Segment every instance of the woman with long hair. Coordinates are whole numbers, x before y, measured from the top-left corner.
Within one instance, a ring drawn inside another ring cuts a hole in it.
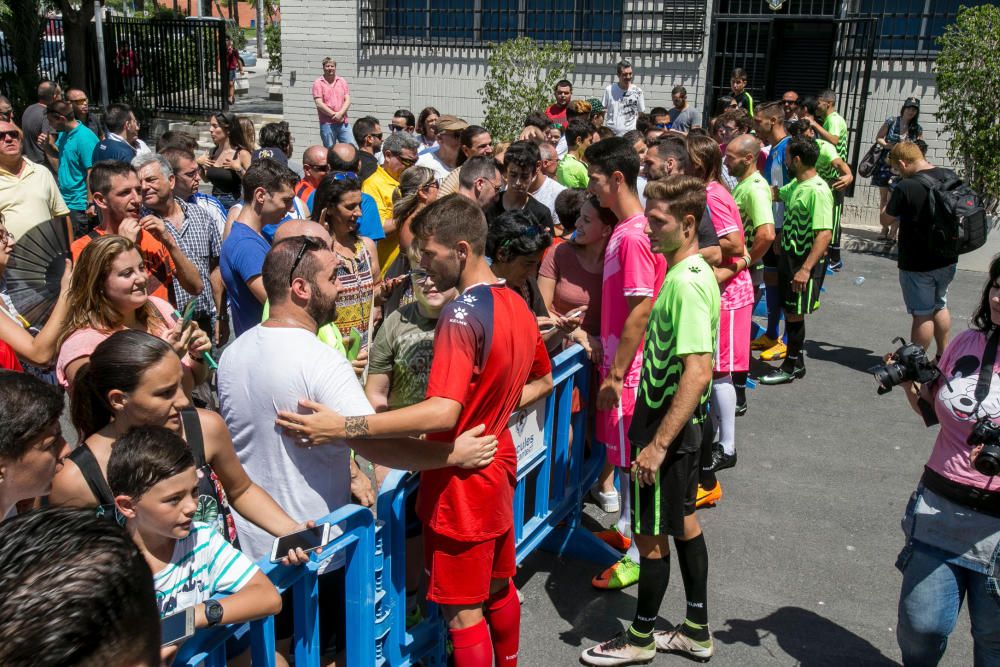
[[[882,158],[871,177],[871,183],[879,188],[880,202],[880,222],[883,230],[878,240],[895,241],[898,228],[898,221],[887,225],[884,214],[891,194],[890,186],[893,175],[888,157],[893,147],[900,142],[915,142],[923,138],[923,129],[919,123],[920,103],[918,98],[910,97],[905,100],[898,116],[887,118],[880,128],[875,141],[883,148]]]
[[[403,279],[410,273],[411,265],[409,251],[412,246],[413,238],[410,225],[415,216],[429,204],[439,198],[440,186],[434,171],[426,167],[412,166],[401,172],[399,184],[393,194],[393,219],[397,224],[399,252],[392,259],[385,273],[382,293],[384,294],[383,316],[386,317],[399,308],[414,301],[414,292],[411,282]]]
[[[95,239],[83,249],[73,274],[69,292],[69,316],[60,336],[58,359],[56,365],[57,379],[63,387],[69,388],[80,368],[86,363],[97,345],[117,331],[128,329],[143,331],[162,338],[168,342],[191,375],[191,387],[203,381],[208,372],[202,354],[211,348],[211,340],[193,321],[183,328],[183,322],[173,316],[174,309],[168,302],[147,294],[147,276],[143,259],[136,245],[125,237],[108,235]]]
[[[422,149],[429,149],[437,145],[437,140],[436,123],[441,114],[436,108],[429,106],[420,111],[416,124],[416,130],[417,138],[421,141]]]
[[[29,323],[20,316],[14,304],[8,295],[4,275],[16,245],[16,239],[6,228],[2,214],[0,214],[0,346],[5,346],[7,350],[0,350],[0,368],[8,368],[12,370],[20,370],[19,358],[41,367],[49,366],[56,357],[58,338],[69,314],[69,288],[72,276],[72,264],[68,259],[60,283],[60,291],[54,307],[45,325],[34,336],[29,330]]]
[[[735,417],[746,411],[745,386],[749,368],[750,333],[754,294],[749,272],[750,260],[746,249],[744,230],[737,204],[721,180],[722,157],[719,145],[713,138],[689,135],[687,142],[692,175],[699,177],[706,183],[707,209],[717,234],[722,252],[722,264],[716,271],[721,291],[719,332],[712,387],[711,414],[718,430],[720,447],[703,453],[703,463],[709,456],[712,472],[735,465]]]
[[[238,458],[225,423],[217,413],[192,407],[182,388],[183,368],[173,348],[160,338],[141,331],[128,330],[115,333],[97,346],[86,364],[80,368],[72,391],[71,416],[82,442],[70,455],[63,468],[56,476],[49,499],[52,504],[96,508],[99,514],[114,513],[114,500],[106,481],[107,463],[115,442],[132,428],[142,426],[165,427],[181,436],[192,450],[199,473],[199,503],[195,520],[210,523],[230,542],[236,542],[236,531],[230,505],[249,521],[274,535],[286,535],[302,528],[265,491],[250,480]]]
[[[215,146],[211,153],[198,157],[198,163],[204,171],[206,179],[212,183],[212,194],[228,209],[242,198],[242,177],[250,166],[253,137],[247,138],[237,116],[230,112],[218,112],[210,117],[210,134]]]
[[[331,249],[338,257],[337,273],[341,286],[336,302],[337,312],[335,323],[345,339],[349,337],[353,328],[361,334],[361,346],[367,347],[373,316],[375,289],[380,284],[379,264],[374,242],[370,238],[361,236],[358,231],[358,221],[361,215],[361,183],[353,173],[336,173],[326,176],[316,190],[312,215],[313,220],[327,227],[332,237]]]

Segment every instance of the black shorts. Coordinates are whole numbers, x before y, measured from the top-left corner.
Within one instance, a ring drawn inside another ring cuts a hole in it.
[[[761,262],[765,270],[773,270],[777,268],[778,256],[774,251],[773,246],[767,248],[767,250],[763,256]]]
[[[652,536],[666,535],[684,537],[684,518],[695,513],[701,454],[702,425],[689,422],[680,436],[685,446],[679,446],[676,440],[658,471],[653,486],[639,486],[638,481],[632,481],[633,506],[632,519],[632,530],[637,534]],[[633,442],[632,449],[633,458],[639,454],[641,447]]]
[[[346,647],[346,594],[345,569],[342,567],[318,577],[318,594],[320,629],[319,639],[321,655],[333,657]],[[279,640],[290,638],[293,634],[294,624],[293,597],[291,588],[282,594],[282,610],[275,618],[275,638]]]
[[[784,253],[778,257],[778,287],[785,313],[795,315],[808,315],[819,309],[821,290],[826,273],[827,261],[825,257],[813,268],[810,278],[802,292],[793,291],[791,283],[792,279],[804,261],[804,257],[792,256]]]

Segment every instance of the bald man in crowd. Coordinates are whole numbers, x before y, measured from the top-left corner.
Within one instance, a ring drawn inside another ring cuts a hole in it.
[[[320,183],[330,170],[327,160],[328,149],[321,145],[309,146],[304,152],[302,160],[304,176],[295,187],[296,196],[305,204],[311,213],[313,207],[315,191]]]

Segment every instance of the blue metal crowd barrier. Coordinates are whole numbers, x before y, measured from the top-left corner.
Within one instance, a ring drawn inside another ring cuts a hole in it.
[[[426,616],[412,628],[406,628],[406,547],[407,497],[418,490],[418,475],[395,471],[386,476],[377,500],[377,523],[369,510],[351,505],[317,521],[339,524],[344,531],[304,568],[290,568],[263,562],[260,566],[281,591],[293,587],[295,664],[299,667],[311,667],[319,662],[317,579],[318,562],[343,551],[347,558],[347,665],[405,667],[420,662],[428,667],[446,665],[446,628],[435,606],[429,603]],[[621,556],[581,525],[583,497],[596,481],[604,462],[604,448],[596,442],[586,443],[591,366],[581,346],[574,346],[553,358],[554,391],[545,401],[544,445],[519,462],[514,499],[514,525],[518,565],[538,548],[608,566]],[[176,665],[219,667],[225,664],[225,644],[231,638],[250,643],[254,665],[274,666],[274,619],[268,618],[239,626],[228,626],[199,631],[180,651]],[[579,390],[580,409],[573,413],[574,388]]]

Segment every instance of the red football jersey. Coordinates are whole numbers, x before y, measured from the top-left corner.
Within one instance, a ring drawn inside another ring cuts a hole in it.
[[[521,296],[502,284],[482,284],[471,287],[443,310],[436,326],[433,358],[426,396],[453,399],[463,406],[454,430],[427,435],[431,440],[454,441],[457,435],[483,423],[487,434],[497,435],[499,442],[496,457],[490,465],[478,470],[466,470],[454,467],[422,472],[417,507],[419,517],[437,533],[463,541],[480,541],[501,535],[511,527],[513,519],[513,494],[516,478],[516,453],[508,428],[509,417],[518,406],[525,383],[550,373],[551,365],[534,316]]]
[[[16,354],[10,345],[4,341],[0,341],[0,369],[23,372],[23,368]],[[5,316],[1,314],[0,316]]]

